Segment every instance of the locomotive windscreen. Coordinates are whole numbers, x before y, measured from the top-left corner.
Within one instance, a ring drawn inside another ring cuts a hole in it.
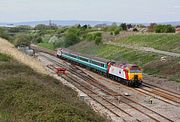
[[[138,73],[142,72],[140,68],[137,66],[132,66],[130,70],[131,73]]]

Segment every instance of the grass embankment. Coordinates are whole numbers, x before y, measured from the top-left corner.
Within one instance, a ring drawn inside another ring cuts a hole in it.
[[[49,49],[50,50],[54,50],[55,49],[53,44],[51,43],[45,42],[41,42],[43,43],[39,43],[38,46]]]
[[[123,44],[127,44],[133,46],[131,45],[137,46],[150,47],[161,50],[166,51],[174,52],[176,53],[180,53],[180,34],[137,34],[135,35],[131,35],[126,37],[118,38],[117,38],[115,42],[121,43]]]
[[[71,89],[63,85],[57,80],[46,75],[42,75],[35,72],[27,66],[23,65],[10,57],[6,55],[0,53],[0,121],[19,122],[29,122],[40,121],[65,122],[65,121],[69,122],[73,121],[76,122],[83,121],[81,122],[89,121],[93,121],[100,122],[105,120],[99,116],[88,107],[84,102],[80,101],[77,97],[77,93]]]
[[[71,47],[69,48],[78,52],[90,55],[92,55],[108,59],[122,62],[133,63],[138,64],[138,65],[143,67],[145,73],[171,79],[172,80],[176,80],[174,81],[180,82],[180,66],[179,61],[180,63],[180,58],[166,57],[166,59],[165,61],[161,61],[161,59],[162,55],[160,55],[153,53],[139,51],[122,47],[109,45],[103,44],[99,46],[97,46],[93,43],[95,42],[82,42],[78,44]]]

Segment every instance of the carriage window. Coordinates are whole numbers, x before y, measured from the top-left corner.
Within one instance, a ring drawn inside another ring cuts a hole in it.
[[[104,67],[104,64],[103,63],[95,62],[97,61],[92,61],[92,63],[99,66]]]
[[[71,57],[76,58],[78,56],[71,54],[70,55]]]
[[[81,57],[78,58],[83,61],[88,62],[88,59]]]

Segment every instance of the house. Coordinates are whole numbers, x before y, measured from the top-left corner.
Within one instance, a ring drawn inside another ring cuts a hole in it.
[[[177,26],[176,29],[176,33],[179,33],[180,35],[180,26]]]

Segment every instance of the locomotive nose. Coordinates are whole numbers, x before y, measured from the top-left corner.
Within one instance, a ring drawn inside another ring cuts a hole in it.
[[[137,81],[138,81],[138,75],[134,75],[134,80]]]

